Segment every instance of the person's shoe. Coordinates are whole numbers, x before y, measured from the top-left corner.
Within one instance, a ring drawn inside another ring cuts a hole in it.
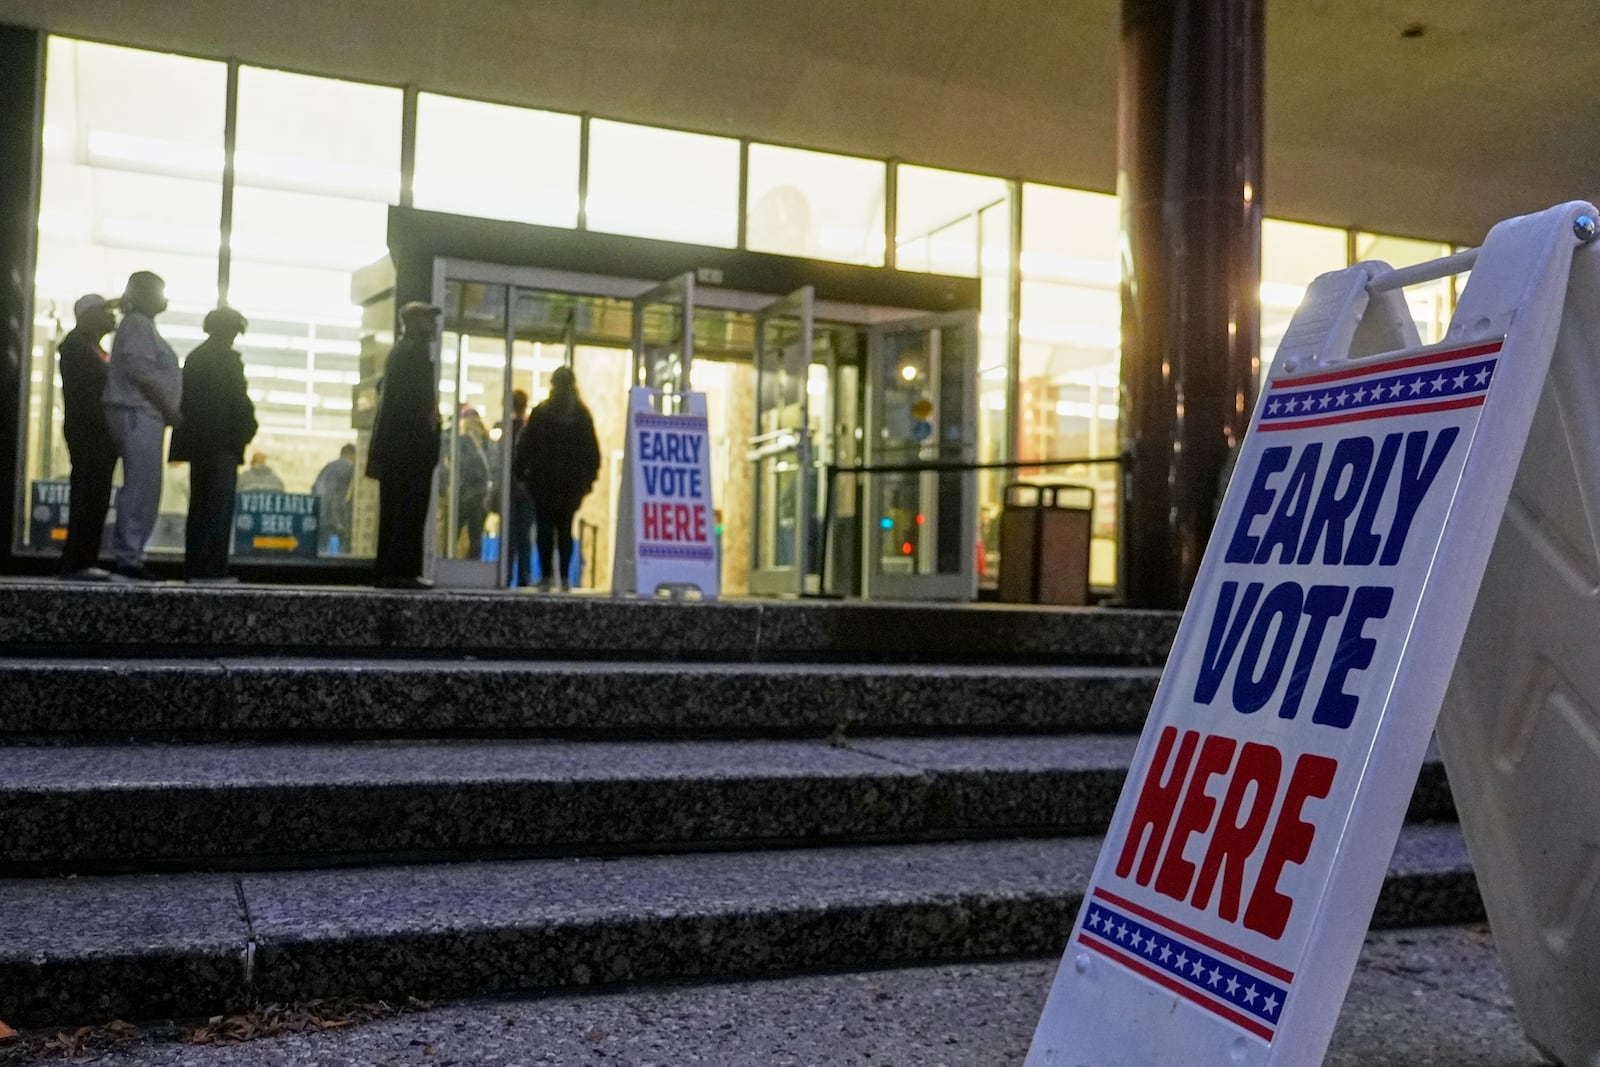
[[[408,590],[417,591],[430,590],[434,588],[434,581],[419,577],[388,577],[379,579],[376,584],[376,588],[388,590]]]
[[[113,576],[111,572],[97,566],[91,566],[62,573],[60,577],[66,581],[91,582],[109,582]]]
[[[551,579],[547,578],[542,578],[537,585],[537,590],[542,593],[547,593],[553,591],[554,585]]]
[[[559,591],[565,593],[570,592],[571,586],[568,580],[562,579],[559,583]]]
[[[133,565],[116,565],[114,572],[116,576],[126,580],[145,582],[161,582],[165,580],[162,576],[156,573],[143,564]]]

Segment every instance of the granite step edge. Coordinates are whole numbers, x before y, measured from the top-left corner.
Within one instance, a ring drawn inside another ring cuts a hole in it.
[[[643,857],[605,862],[536,861],[429,868],[398,867],[222,876],[79,879],[66,894],[34,882],[0,882],[11,930],[0,942],[0,1016],[18,1026],[68,1025],[112,1017],[136,1018],[233,1010],[251,1003],[335,997],[388,998],[466,996],[635,982],[740,976],[1060,953],[1101,843],[1093,838],[967,845],[861,846],[796,852]],[[1478,922],[1484,916],[1464,844],[1453,826],[1404,829],[1374,917],[1373,928]],[[130,950],[125,931],[205,890],[215,897],[236,890],[248,908],[249,926],[207,941],[169,931]],[[64,941],[55,927],[71,923],[76,933]]]
[[[8,855],[0,873],[18,875],[138,870],[216,869],[408,860],[437,862],[484,856],[627,854],[651,849],[758,848],[857,840],[901,841],[1103,831],[1118,801],[1135,745],[1133,737],[1089,736],[1069,738],[868,738],[833,744],[794,741],[598,743],[502,742],[376,743],[361,745],[96,746],[11,750],[11,782],[0,788],[0,807],[7,811]],[[1414,821],[1443,821],[1455,818],[1447,778],[1437,757],[1425,761],[1409,807]],[[105,766],[116,765],[121,780],[106,782]]]
[[[968,666],[709,664],[546,662],[335,662],[301,659],[97,660],[41,661],[0,658],[0,739],[149,736],[176,738],[283,735],[368,736],[599,734],[829,733],[835,729],[1093,731],[1136,732],[1142,725],[1161,674],[1157,668]]]

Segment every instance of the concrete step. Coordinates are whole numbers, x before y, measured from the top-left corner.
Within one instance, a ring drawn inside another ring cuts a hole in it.
[[[0,1017],[18,1026],[79,1024],[97,1019],[212,1014],[250,1004],[343,996],[390,999],[455,997],[563,987],[1059,954],[1101,845],[1093,837],[584,859],[557,859],[226,875],[206,874],[0,881]],[[1373,922],[1376,928],[1478,921],[1483,913],[1464,844],[1454,826],[1409,827],[1402,833]]]
[[[831,732],[1138,732],[1144,722],[1161,673],[1158,667],[1056,667],[1017,665],[530,662],[409,660],[336,660],[301,658],[67,659],[0,657],[0,736],[155,737],[538,735],[652,736],[749,734],[825,735]]]
[[[830,659],[1156,664],[1163,662],[1179,618],[1175,613],[969,605],[921,605],[820,601],[759,601],[675,602],[590,595],[543,596],[517,591],[394,593],[348,589],[265,587],[195,588],[177,584],[109,584],[100,586],[20,579],[0,581],[0,648],[12,653],[160,655],[200,652],[477,655],[511,658],[586,658],[658,660],[787,661]]]
[[[789,844],[1100,831],[1109,822],[1137,740],[1132,736],[859,738],[841,744],[788,740],[619,742],[493,741],[20,746],[0,750],[8,772],[0,788],[0,818],[7,838],[0,873],[228,867]],[[1452,817],[1442,768],[1434,761],[1422,777],[1412,816],[1418,818]]]
[[[306,1067],[310,1065],[431,1063],[635,1067],[682,1063],[708,1067],[750,1067],[754,1064],[827,1065],[923,1064],[944,1067],[990,1067],[1022,1064],[1058,964],[1058,954],[1022,960],[942,964],[745,980],[683,983],[454,1002],[365,1024],[257,1039],[241,1044],[181,1045],[160,1032],[146,1043],[117,1049],[115,1067]],[[1374,931],[1369,933],[1323,1067],[1547,1067],[1548,1062],[1529,1042],[1520,1026],[1493,940],[1481,924]]]

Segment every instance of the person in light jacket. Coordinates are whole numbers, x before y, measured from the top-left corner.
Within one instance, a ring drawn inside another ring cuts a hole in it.
[[[168,307],[163,278],[142,270],[131,275],[121,300],[123,316],[114,336],[103,397],[105,421],[123,464],[123,484],[118,496],[112,546],[116,574],[135,580],[160,580],[145,564],[145,547],[155,527],[160,510],[164,429],[181,421],[182,378],[177,355],[156,329],[154,319]]]
[[[244,451],[258,430],[254,406],[248,394],[242,357],[232,346],[247,326],[246,318],[235,309],[223,307],[208,312],[202,325],[208,337],[190,353],[183,366],[182,423],[172,432],[170,460],[190,463],[190,490],[186,530],[185,579],[198,582],[226,579],[237,488],[237,473]]]

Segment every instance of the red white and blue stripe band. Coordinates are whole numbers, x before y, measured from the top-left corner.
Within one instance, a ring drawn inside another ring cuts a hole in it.
[[[1077,939],[1082,945],[1254,1035],[1271,1043],[1294,973],[1243,952],[1103,890],[1095,889],[1086,903],[1086,914]]]
[[[1302,429],[1402,415],[1412,415],[1482,406],[1494,375],[1502,342],[1494,342],[1450,349],[1361,367],[1281,379],[1273,383],[1262,406],[1258,429],[1268,431]]]

